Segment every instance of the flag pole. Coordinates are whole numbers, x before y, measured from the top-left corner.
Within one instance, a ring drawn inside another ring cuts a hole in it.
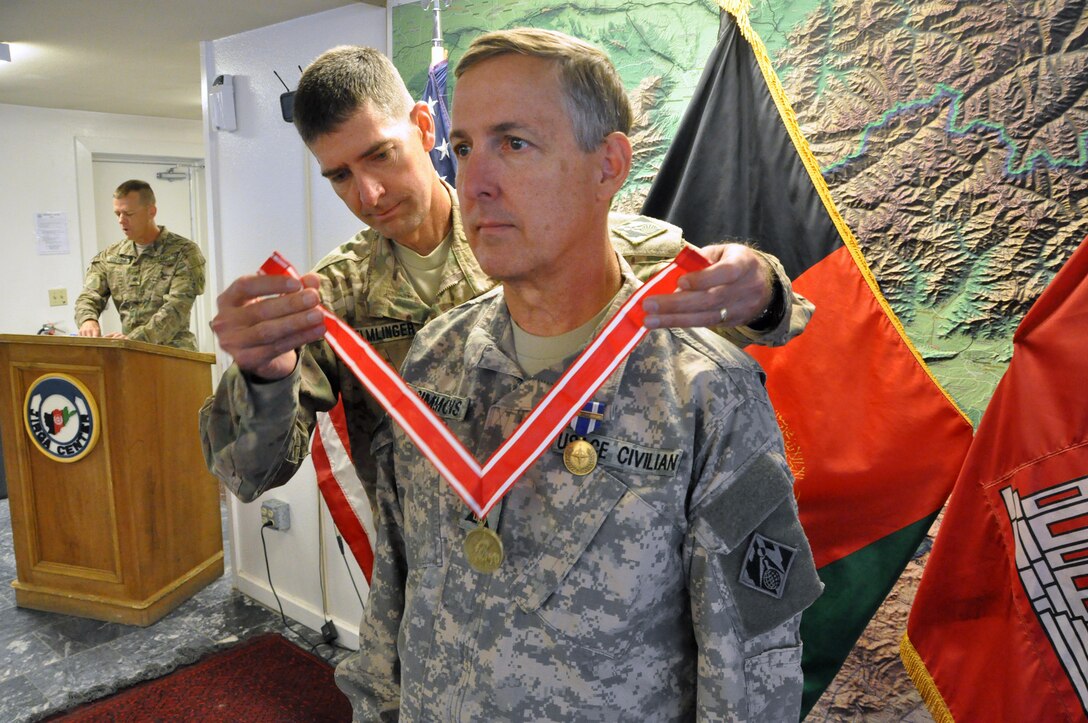
[[[433,29],[430,66],[433,66],[446,59],[447,54],[443,44],[443,36],[441,26],[441,11],[443,6],[448,9],[452,0],[423,0],[424,9],[430,9],[433,14]]]
[[[446,82],[448,73],[447,54],[443,42],[443,35],[441,25],[441,11],[450,7],[452,0],[421,0],[421,7],[433,13],[433,26],[431,56],[427,76],[427,81],[422,100],[426,102],[434,119],[435,131],[435,145],[430,151],[431,161],[440,177],[446,182],[452,184],[456,174],[456,161],[451,154],[449,143],[449,131],[451,121],[446,98]]]

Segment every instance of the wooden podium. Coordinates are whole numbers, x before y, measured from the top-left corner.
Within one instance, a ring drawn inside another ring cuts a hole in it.
[[[149,626],[224,572],[218,483],[205,468],[199,441],[197,412],[211,389],[211,355],[127,340],[48,336],[0,335],[0,418],[18,577],[12,584],[19,606],[135,625]]]

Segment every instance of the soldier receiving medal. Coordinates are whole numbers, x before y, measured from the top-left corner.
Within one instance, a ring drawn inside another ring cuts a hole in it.
[[[361,630],[360,653],[338,669],[338,682],[354,701],[356,719],[455,720],[797,720],[801,697],[799,615],[822,590],[796,510],[789,467],[758,365],[734,347],[706,331],[657,329],[645,334],[584,403],[577,394],[572,426],[518,474],[485,520],[466,519],[465,503],[403,428],[386,418],[375,437],[378,542],[373,586]],[[502,286],[434,319],[418,333],[400,371],[412,388],[469,400],[464,418],[445,421],[477,461],[510,452],[523,425],[567,378],[567,367],[639,289],[639,281],[609,242],[609,204],[630,171],[630,113],[624,89],[607,57],[596,48],[561,33],[526,29],[485,34],[474,42],[458,65],[451,142],[459,162],[457,188],[468,242],[483,271]]]

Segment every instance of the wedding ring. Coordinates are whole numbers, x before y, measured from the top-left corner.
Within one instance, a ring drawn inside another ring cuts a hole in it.
[[[728,309],[724,307],[720,309],[719,315],[720,317],[720,322],[725,322],[728,316]]]

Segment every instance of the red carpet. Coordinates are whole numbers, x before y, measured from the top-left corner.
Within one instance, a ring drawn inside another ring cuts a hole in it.
[[[276,633],[254,637],[160,678],[143,682],[105,698],[83,705],[49,720],[67,723],[188,721],[206,723],[273,721],[279,723],[352,721],[351,708],[347,698],[335,687],[332,667],[324,660],[298,647]]]

